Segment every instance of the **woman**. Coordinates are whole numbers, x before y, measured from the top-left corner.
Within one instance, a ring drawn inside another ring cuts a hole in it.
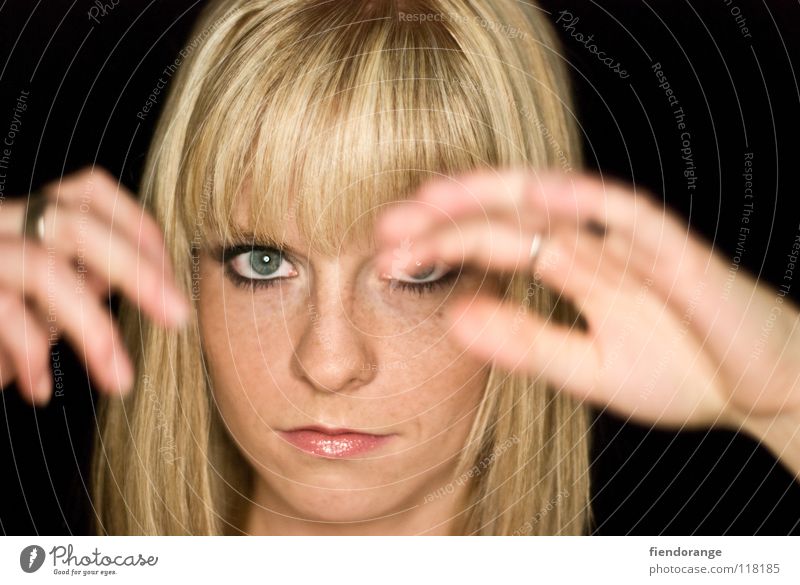
[[[98,533],[116,534],[582,534],[590,523],[587,400],[641,421],[671,426],[742,428],[767,443],[794,473],[800,473],[795,431],[800,423],[797,355],[796,308],[763,287],[741,273],[730,283],[724,261],[646,196],[578,174],[580,155],[564,67],[546,17],[525,2],[360,1],[345,9],[334,1],[211,2],[197,24],[184,61],[171,86],[142,182],[142,201],[155,217],[155,223],[107,176],[80,177],[46,190],[63,198],[60,204],[43,206],[39,235],[36,209],[27,211],[28,240],[5,243],[17,260],[6,287],[25,284],[22,267],[37,265],[40,278],[26,289],[45,323],[50,298],[62,332],[81,350],[98,384],[131,393],[105,399],[95,454],[93,484]],[[6,326],[7,360],[31,397],[46,398],[46,351],[36,365],[27,357],[47,339],[47,329],[18,318]],[[83,269],[95,297],[109,284],[125,294],[121,327],[133,362],[129,364],[107,317],[68,282]],[[54,286],[45,276],[50,242],[60,276]],[[32,331],[23,347],[10,341],[13,329]],[[22,211],[6,214],[10,233],[18,232]],[[180,294],[190,296],[194,310],[187,311]],[[105,334],[82,337],[82,328]]]

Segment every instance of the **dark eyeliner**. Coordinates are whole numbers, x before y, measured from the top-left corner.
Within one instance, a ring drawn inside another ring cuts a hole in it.
[[[214,255],[223,266],[224,273],[231,283],[238,287],[243,289],[266,288],[274,285],[283,278],[257,279],[251,279],[243,276],[231,267],[231,260],[242,254],[260,250],[273,250],[279,253],[281,259],[287,258],[282,249],[274,245],[253,243],[255,244],[234,244],[227,246],[220,246]]]

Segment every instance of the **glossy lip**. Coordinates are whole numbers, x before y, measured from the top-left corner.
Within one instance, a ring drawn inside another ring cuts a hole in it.
[[[318,426],[307,426],[279,432],[280,436],[294,446],[306,453],[319,457],[337,459],[354,457],[374,450],[382,446],[392,438],[393,434],[381,435],[364,433],[345,428],[333,428]]]

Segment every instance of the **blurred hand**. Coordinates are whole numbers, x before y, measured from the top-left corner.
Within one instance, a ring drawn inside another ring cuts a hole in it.
[[[45,238],[42,242],[22,237],[22,227],[28,198],[4,201],[0,207],[0,256],[3,266],[0,276],[0,390],[16,380],[22,396],[36,404],[45,404],[52,394],[50,346],[63,335],[80,356],[92,378],[102,391],[121,394],[132,386],[134,373],[117,328],[104,302],[113,289],[137,304],[154,321],[169,326],[179,325],[189,313],[189,304],[174,282],[171,263],[165,251],[163,235],[155,222],[116,179],[100,168],[88,168],[45,186],[42,190],[51,200],[44,213]]]
[[[730,271],[731,262],[717,254],[682,221],[648,194],[636,193],[623,184],[603,182],[594,176],[485,171],[428,183],[411,200],[398,203],[378,220],[376,235],[382,245],[379,266],[398,269],[396,249],[404,249],[408,263],[429,264],[439,260],[457,267],[462,261],[490,270],[535,272],[542,284],[570,299],[586,319],[589,331],[584,332],[551,322],[543,316],[484,294],[455,299],[450,303],[451,333],[468,351],[511,370],[545,376],[555,388],[638,421],[676,428],[695,427],[756,428],[765,434],[773,421],[781,419],[786,437],[793,426],[800,435],[800,337],[797,307],[775,290],[755,280],[743,270]],[[528,262],[531,244],[537,231],[545,237],[533,269]]]

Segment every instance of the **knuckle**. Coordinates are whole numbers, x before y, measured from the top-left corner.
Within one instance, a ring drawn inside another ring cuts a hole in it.
[[[68,183],[70,187],[65,194],[70,202],[76,205],[81,204],[91,204],[93,198],[107,190],[111,179],[109,174],[102,167],[89,165],[82,168],[69,177]]]
[[[58,258],[58,259],[47,260],[45,273],[48,277],[48,280],[63,285],[72,281],[74,274],[74,270],[69,266],[65,260]]]
[[[96,183],[101,189],[103,191],[109,194],[116,193],[117,189],[120,187],[119,182],[116,177],[103,167],[95,167],[93,177]]]
[[[58,194],[64,184],[69,182],[68,178],[61,177],[59,178],[53,179],[45,183],[40,187],[40,191],[47,194]]]
[[[55,242],[61,246],[66,246],[67,251],[71,251],[78,237],[78,215],[70,208],[65,206],[57,210],[51,205],[45,210],[45,232],[48,233],[53,233]],[[47,224],[48,220],[52,222],[53,228],[51,232],[47,228]]]

